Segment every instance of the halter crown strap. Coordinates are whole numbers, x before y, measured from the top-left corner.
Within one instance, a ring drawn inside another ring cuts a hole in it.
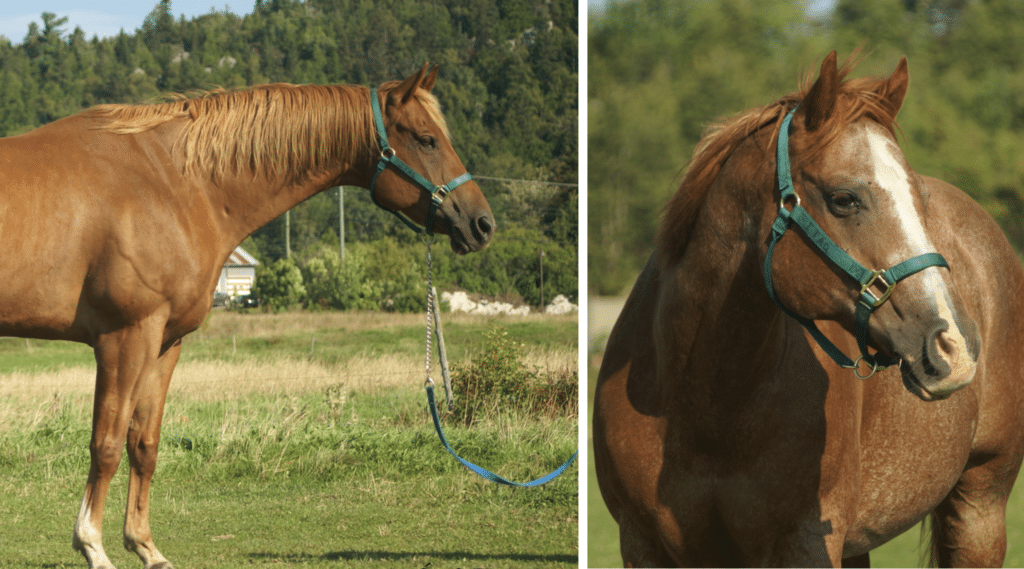
[[[382,112],[376,88],[372,88],[370,93],[371,105],[381,150],[380,158],[370,184],[371,197],[375,204],[398,217],[403,223],[417,233],[432,234],[437,211],[447,194],[473,177],[468,172],[440,186],[434,184],[414,170],[397,156],[396,152],[389,144],[383,121]],[[387,208],[380,204],[375,197],[375,190],[377,178],[389,166],[393,167],[431,194],[431,203],[428,209],[425,228],[422,229],[401,212]]]
[[[796,108],[787,113],[780,127],[777,145],[777,176],[780,198],[778,215],[772,225],[772,232],[763,268],[763,275],[769,297],[784,313],[803,325],[823,350],[840,366],[853,369],[855,374],[862,379],[866,379],[880,369],[896,364],[899,360],[880,353],[870,354],[867,347],[868,325],[871,314],[886,301],[899,281],[929,267],[950,267],[940,253],[926,253],[902,262],[885,271],[869,270],[851,257],[829,237],[802,206],[793,186],[788,145],[790,127]],[[813,320],[798,315],[786,308],[778,298],[773,285],[771,272],[774,247],[785,233],[791,223],[795,223],[819,251],[861,285],[859,298],[856,304],[854,332],[861,354],[854,362],[820,332]],[[862,360],[873,368],[866,377],[859,374],[857,364]],[[881,296],[876,295],[873,289],[880,280],[885,289]],[[794,201],[792,209],[788,209],[784,206],[789,199]]]

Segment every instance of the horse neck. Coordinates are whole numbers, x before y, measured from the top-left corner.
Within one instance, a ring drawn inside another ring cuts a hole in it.
[[[204,192],[217,226],[233,247],[248,235],[297,204],[330,187],[340,185],[369,186],[377,146],[368,89],[356,86],[299,86],[272,85],[250,92],[237,92],[195,102],[196,108],[191,116],[181,117],[182,109],[170,108],[179,115],[138,136],[157,137],[182,173],[185,185]]]
[[[368,187],[372,173],[373,164],[356,164],[340,161],[316,172],[298,173],[288,178],[280,176],[270,178],[247,171],[229,176],[214,182],[207,178],[195,182],[204,188],[213,212],[224,212],[221,221],[221,232],[225,237],[228,252],[250,234],[300,203],[327,189],[338,186]]]
[[[736,175],[723,171],[714,185],[698,216],[685,251],[677,260],[663,267],[661,301],[655,317],[654,341],[658,344],[658,377],[663,378],[664,400],[683,398],[696,405],[703,398],[719,397],[726,393],[751,394],[762,388],[779,363],[785,347],[786,328],[784,316],[771,302],[764,287],[761,268],[763,243],[772,208],[770,179],[760,180],[760,168],[732,168]],[[684,370],[681,382],[679,370]]]
[[[338,167],[297,182],[287,182],[283,180],[249,179],[243,176],[209,185],[207,191],[213,210],[226,212],[223,218],[223,231],[232,249],[250,234],[300,203],[329,188],[341,185],[365,186],[368,182],[364,173],[359,169]]]

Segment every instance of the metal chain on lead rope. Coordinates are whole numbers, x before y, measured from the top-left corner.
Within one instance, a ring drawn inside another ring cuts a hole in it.
[[[433,386],[434,382],[431,376],[431,360],[432,320],[435,315],[435,308],[433,296],[432,275],[432,250],[433,236],[432,234],[423,238],[426,245],[427,277],[427,299],[426,322],[425,363],[425,368],[426,378],[425,385],[429,386]]]
[[[432,334],[436,335],[439,360],[443,382],[445,390],[447,407],[449,411],[454,410],[453,392],[446,354],[440,319],[437,293],[432,284],[432,251],[433,235],[424,235],[424,239],[427,249],[427,317],[425,350],[425,366],[426,378],[425,385],[431,388],[434,384],[431,374],[431,352]]]

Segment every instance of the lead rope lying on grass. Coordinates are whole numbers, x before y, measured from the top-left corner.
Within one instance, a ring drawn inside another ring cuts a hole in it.
[[[435,429],[445,449],[466,467],[480,476],[496,483],[518,487],[533,487],[546,483],[560,475],[573,463],[578,454],[578,450],[564,463],[552,472],[541,478],[525,483],[520,483],[508,480],[492,472],[461,458],[451,447],[442,431],[434,393],[434,382],[430,375],[431,371],[431,346],[432,324],[436,327],[439,357],[449,410],[453,409],[453,399],[450,378],[440,324],[436,292],[432,285],[432,262],[431,247],[433,240],[432,235],[424,238],[427,248],[427,307],[426,352],[425,360],[426,374],[425,384],[429,407]]]

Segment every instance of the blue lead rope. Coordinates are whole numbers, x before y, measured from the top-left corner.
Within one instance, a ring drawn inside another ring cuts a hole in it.
[[[520,483],[508,480],[462,458],[452,449],[443,433],[435,400],[433,385],[428,383],[426,388],[430,411],[436,431],[445,449],[466,467],[480,476],[493,482],[514,487],[529,487],[538,486],[550,481],[563,473],[577,458],[578,450],[564,463],[554,471],[541,478],[525,483]]]

